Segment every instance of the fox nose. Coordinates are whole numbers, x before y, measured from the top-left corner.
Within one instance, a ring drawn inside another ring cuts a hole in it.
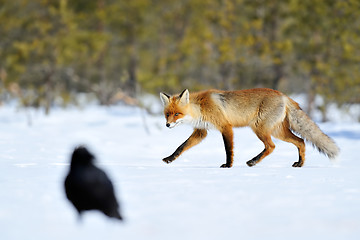
[[[170,124],[168,123],[166,123],[166,127],[170,127]]]

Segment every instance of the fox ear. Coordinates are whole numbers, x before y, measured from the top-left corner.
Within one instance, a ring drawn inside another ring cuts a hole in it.
[[[163,106],[167,106],[169,104],[170,100],[170,96],[165,93],[160,92],[160,98],[163,104]]]
[[[184,105],[185,105],[189,103],[189,93],[188,89],[186,89],[179,95],[180,103]]]

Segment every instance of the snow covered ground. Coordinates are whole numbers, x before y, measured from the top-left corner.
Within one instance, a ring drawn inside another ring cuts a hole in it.
[[[320,124],[320,128],[335,140],[341,149],[339,162],[334,164],[307,144],[307,160],[303,168],[291,168],[292,163],[297,160],[297,150],[293,145],[275,140],[276,150],[257,166],[250,168],[244,163],[263,150],[262,144],[248,128],[235,129],[235,156],[234,167],[230,169],[219,169],[220,165],[225,162],[225,151],[220,133],[212,130],[202,143],[186,152],[172,164],[167,165],[160,160],[171,154],[192,132],[191,127],[181,126],[174,129],[167,129],[163,117],[146,116],[145,122],[139,109],[116,106],[108,108],[92,106],[81,110],[72,108],[66,110],[56,109],[47,117],[38,111],[17,111],[12,106],[0,106],[0,236],[1,240],[20,239],[71,239],[167,239],[311,239],[360,239],[360,160],[357,152],[360,148],[360,124],[352,122],[341,122]],[[97,164],[105,170],[113,181],[126,221],[122,223],[108,219],[98,212],[84,213],[83,220],[79,222],[74,208],[66,199],[63,187],[64,178],[68,171],[70,154],[77,144],[86,144],[97,157]],[[29,115],[32,120],[32,126],[27,125]]]

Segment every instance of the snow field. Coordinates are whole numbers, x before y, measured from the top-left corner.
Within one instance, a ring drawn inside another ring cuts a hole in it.
[[[164,117],[146,116],[147,134],[140,109],[117,106],[108,108],[92,106],[81,110],[71,108],[67,110],[56,109],[46,118],[41,112],[30,110],[27,115],[22,111],[16,111],[10,106],[1,106],[0,111],[0,185],[2,190],[0,197],[0,239],[182,239],[319,239],[360,239],[360,162],[356,152],[360,147],[360,124],[351,122],[320,124],[320,128],[336,141],[341,150],[338,162],[334,164],[307,144],[306,160],[304,168],[291,168],[292,163],[297,161],[297,150],[293,145],[274,139],[276,150],[261,163],[249,169],[245,162],[261,152],[264,147],[248,127],[234,130],[235,144],[234,167],[230,169],[219,169],[220,165],[225,162],[225,151],[220,133],[212,130],[202,143],[186,152],[171,164],[164,164],[161,159],[171,154],[193,132],[189,126],[179,126],[171,130],[166,128]],[[108,219],[99,212],[91,212],[84,214],[82,221],[78,220],[75,210],[66,199],[62,184],[68,171],[70,154],[77,144],[86,144],[95,155],[99,166],[105,170],[114,183],[116,194],[120,200],[125,222],[121,223]],[[29,114],[33,124],[30,128],[27,123]]]

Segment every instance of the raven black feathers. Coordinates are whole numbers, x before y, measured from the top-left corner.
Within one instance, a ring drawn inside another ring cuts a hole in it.
[[[77,210],[80,216],[83,211],[90,210],[99,210],[109,217],[110,217],[122,220],[122,217],[119,212],[119,205],[114,193],[113,184],[107,176],[105,172],[94,165],[94,157],[86,148],[81,146],[76,148],[72,154],[70,170],[65,180],[65,191],[67,197]]]

